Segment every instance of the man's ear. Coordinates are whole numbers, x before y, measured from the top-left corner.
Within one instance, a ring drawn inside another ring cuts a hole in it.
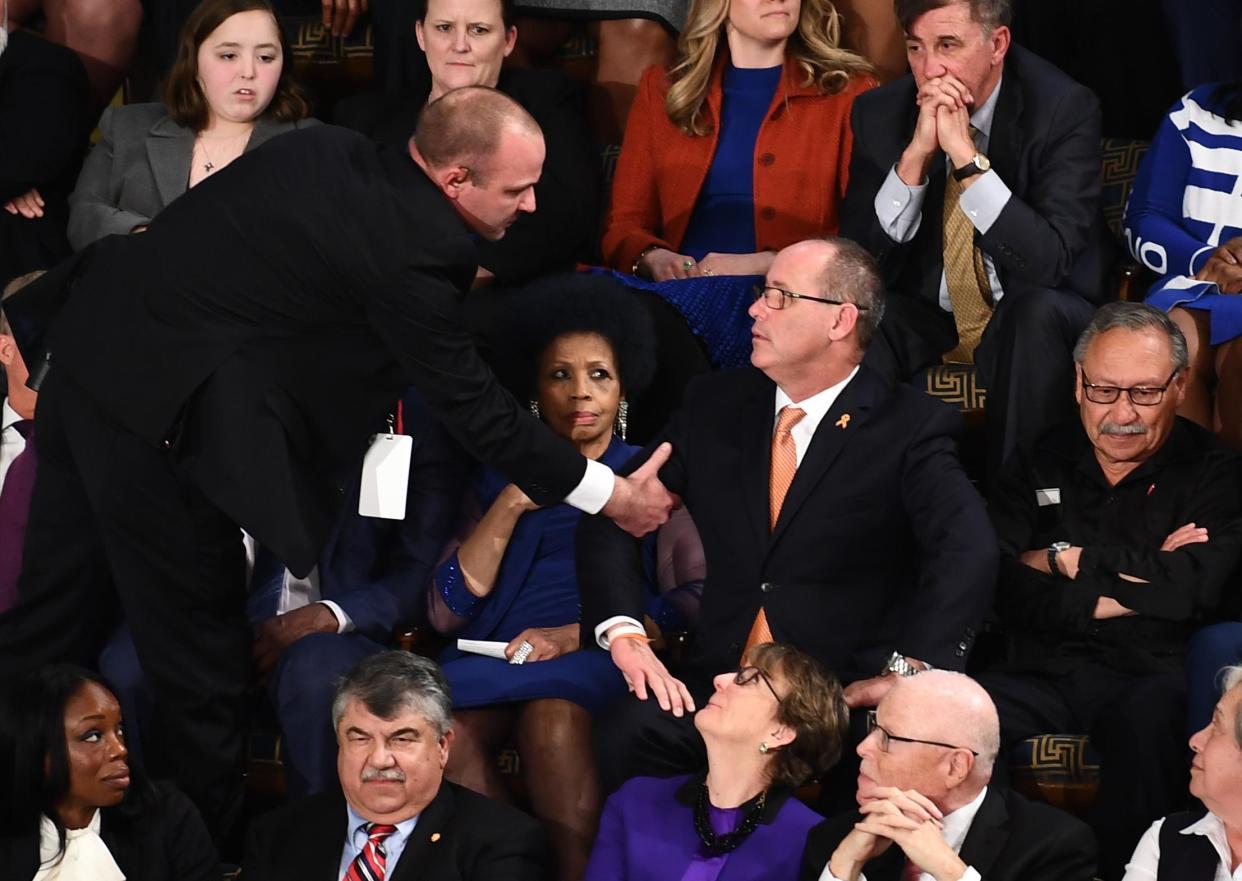
[[[517,35],[517,28],[511,25],[506,32],[505,47],[503,53],[503,57],[508,57],[515,47]]]
[[[446,766],[452,744],[455,737],[455,731],[450,727],[440,739],[440,766],[442,769]]]
[[[995,28],[990,39],[992,52],[991,57],[993,65],[997,65],[1002,64],[1011,42],[1011,34],[1010,29],[1006,26],[1002,25]]]
[[[10,335],[4,334],[0,334],[0,364],[7,368],[13,363],[17,355],[17,348],[14,338]]]
[[[425,54],[426,50],[425,41],[423,21],[418,19],[415,23],[415,34],[417,42],[420,48]]]
[[[435,173],[435,180],[447,197],[456,201],[460,196],[465,185],[470,182],[470,169],[461,165],[455,165],[439,170]]]
[[[830,338],[834,340],[846,339],[852,334],[861,316],[856,305],[847,302],[837,310],[837,315],[830,332]]]
[[[969,777],[972,771],[976,756],[964,749],[956,749],[951,751],[948,757],[948,784],[950,788],[958,786]]]
[[[1083,377],[1083,373],[1081,365],[1075,363],[1075,388],[1074,393],[1077,404],[1081,405],[1083,400],[1083,391],[1082,387]]]

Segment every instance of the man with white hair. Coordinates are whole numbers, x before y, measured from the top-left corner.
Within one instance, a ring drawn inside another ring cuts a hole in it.
[[[1011,643],[1002,667],[978,677],[998,706],[1004,746],[1048,732],[1088,734],[1103,757],[1101,787],[1089,820],[1100,842],[1100,877],[1115,881],[1144,828],[1180,805],[1186,787],[1184,661],[1189,634],[1216,613],[1238,562],[1242,503],[1239,461],[1211,432],[1175,415],[1184,393],[1187,347],[1182,333],[1164,312],[1140,303],[1112,303],[1099,310],[1075,346],[1076,392],[1081,418],[1049,432],[1010,465],[993,488],[989,509],[1002,552],[995,607]]]
[[[253,822],[242,873],[247,878],[287,881],[317,878],[353,881],[543,881],[550,876],[545,837],[539,823],[518,810],[442,780],[453,738],[450,689],[439,667],[429,659],[401,651],[390,651],[368,656],[343,677],[333,700],[332,714],[339,745],[338,767],[341,789],[294,802]]]
[[[964,674],[935,670],[900,679],[869,715],[869,733],[856,750],[862,758],[857,793],[860,811],[839,815],[815,827],[809,835],[801,876],[804,881],[897,881],[1090,881],[1095,875],[1095,844],[1088,826],[1048,805],[1031,802],[1009,790],[988,786],[999,745],[998,712],[984,688]]]

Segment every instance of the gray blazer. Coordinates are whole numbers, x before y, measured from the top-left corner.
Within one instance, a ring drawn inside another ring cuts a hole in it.
[[[107,107],[99,123],[101,138],[88,154],[70,199],[68,238],[75,252],[109,234],[127,234],[136,226],[145,224],[187,190],[195,133],[172,121],[161,102]],[[319,124],[318,120],[306,119],[289,123],[259,117],[245,149],[249,151],[284,132]]]

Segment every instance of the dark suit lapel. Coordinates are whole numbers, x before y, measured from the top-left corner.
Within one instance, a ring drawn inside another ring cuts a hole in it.
[[[166,206],[187,190],[193,151],[194,134],[166,117],[152,126],[146,139],[147,154],[153,177],[162,202]]]
[[[764,546],[770,531],[770,512],[769,491],[771,460],[771,441],[775,423],[775,384],[767,381],[747,399],[739,409],[736,425],[747,427],[737,433],[737,445],[739,450],[740,478],[748,520],[756,531],[757,546]]]
[[[450,838],[459,831],[451,826],[455,805],[455,795],[448,783],[442,783],[436,797],[422,812],[396,866],[391,871],[389,881],[439,881],[427,872],[442,864],[435,850],[451,849],[455,843]]]
[[[1020,121],[1024,104],[1021,85],[1013,65],[1006,65],[988,139],[987,155],[998,176],[1009,184],[1010,188],[1020,192],[1018,169],[1022,146]]]
[[[289,873],[283,877],[298,878],[302,881],[337,881],[345,843],[348,815],[343,795],[327,800],[323,808],[315,811],[307,821],[296,831],[298,847],[289,849]]]
[[[990,787],[972,823],[959,853],[962,860],[968,865],[976,869],[983,878],[988,877],[1008,837],[1008,811],[1001,793],[994,787]]]
[[[870,414],[882,387],[881,381],[865,368],[861,368],[858,373],[840,394],[820,423],[790,485],[769,544],[769,550],[779,540],[783,532],[798,513],[847,444],[856,436]],[[770,469],[770,463],[763,471]]]

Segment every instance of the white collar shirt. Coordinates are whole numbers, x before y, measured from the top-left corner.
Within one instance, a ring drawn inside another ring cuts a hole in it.
[[[803,410],[807,414],[790,431],[795,444],[797,462],[799,467],[820,423],[845,388],[858,372],[860,368],[856,366],[845,379],[799,402],[794,402],[786,392],[778,386],[775,398],[775,410],[773,420],[773,434],[775,431],[780,412],[785,406],[793,406]]]

